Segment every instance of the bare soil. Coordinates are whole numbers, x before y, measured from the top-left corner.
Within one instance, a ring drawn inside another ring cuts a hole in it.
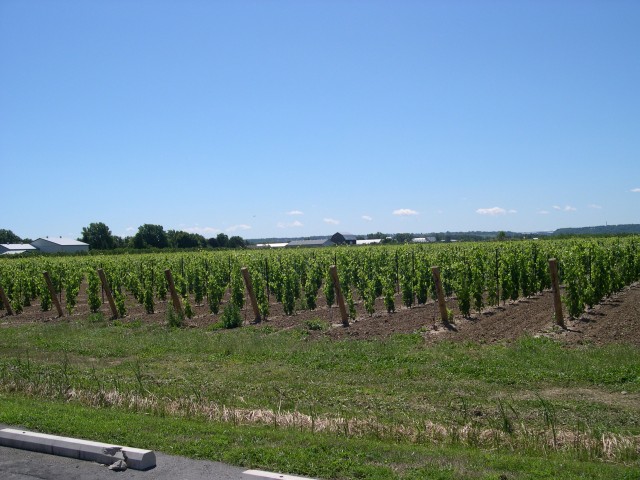
[[[441,321],[437,304],[433,301],[410,308],[402,307],[401,297],[395,296],[396,312],[387,314],[382,299],[376,300],[375,313],[371,316],[366,313],[361,302],[356,302],[357,318],[343,328],[339,309],[335,304],[329,309],[320,293],[318,300],[319,307],[312,311],[299,309],[294,315],[286,316],[282,307],[271,295],[270,316],[264,321],[255,323],[250,305],[246,305],[242,311],[245,327],[283,329],[302,328],[314,336],[323,336],[336,340],[349,338],[356,339],[385,338],[397,333],[418,333],[429,343],[441,341],[469,341],[483,343],[510,342],[524,335],[552,337],[570,345],[592,344],[627,343],[640,347],[640,284],[633,284],[584,313],[579,319],[565,319],[566,329],[554,325],[553,297],[551,291],[484,309],[481,313],[473,312],[467,319],[460,314],[455,298],[447,299],[447,306],[454,311],[454,321],[447,326]],[[46,322],[85,321],[91,313],[87,305],[86,284],[82,284],[75,311],[58,319],[55,308],[43,313],[38,301],[25,308],[21,314],[9,316],[4,310],[0,310],[0,326]],[[132,297],[127,297],[127,317],[116,321],[165,324],[168,302],[156,302],[154,314],[149,314]],[[207,305],[195,305],[191,296],[194,317],[185,321],[186,328],[206,328],[217,323],[228,299],[228,292],[217,315],[211,314]],[[111,315],[106,299],[99,311],[108,319]],[[62,293],[61,300],[63,310],[66,301]]]

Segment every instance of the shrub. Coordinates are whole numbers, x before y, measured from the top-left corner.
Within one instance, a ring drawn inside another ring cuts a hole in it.
[[[184,319],[183,315],[178,312],[174,311],[173,305],[169,304],[166,313],[167,324],[173,328],[178,328],[182,327],[184,323]]]
[[[232,302],[225,307],[223,312],[221,316],[221,322],[223,327],[229,329],[241,327],[243,322],[241,315],[240,308]]]

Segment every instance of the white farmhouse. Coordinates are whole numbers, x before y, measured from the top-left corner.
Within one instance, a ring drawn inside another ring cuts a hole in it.
[[[69,253],[88,252],[89,248],[89,244],[76,240],[60,237],[48,237],[44,238],[40,238],[36,240],[31,244],[39,250],[45,253]]]

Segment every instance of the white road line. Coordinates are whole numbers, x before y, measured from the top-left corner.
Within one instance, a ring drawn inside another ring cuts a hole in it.
[[[308,477],[304,477],[282,474],[272,472],[268,472],[259,470],[248,470],[243,472],[243,474],[265,479],[286,480],[315,480]]]

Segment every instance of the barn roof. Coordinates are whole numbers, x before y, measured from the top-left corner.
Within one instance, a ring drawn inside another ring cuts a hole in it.
[[[286,247],[301,247],[324,246],[330,246],[335,244],[329,239],[325,238],[326,239],[308,240],[296,240],[288,243]]]
[[[346,232],[335,232],[343,236],[345,240],[354,241],[358,240],[357,239],[356,236],[350,233]]]
[[[35,250],[36,248],[30,244],[0,244],[0,247],[4,247],[7,251],[18,251]]]
[[[41,240],[45,241],[61,246],[88,246],[88,244],[77,240],[61,237],[47,237],[45,238],[40,238],[36,240],[36,242]]]

